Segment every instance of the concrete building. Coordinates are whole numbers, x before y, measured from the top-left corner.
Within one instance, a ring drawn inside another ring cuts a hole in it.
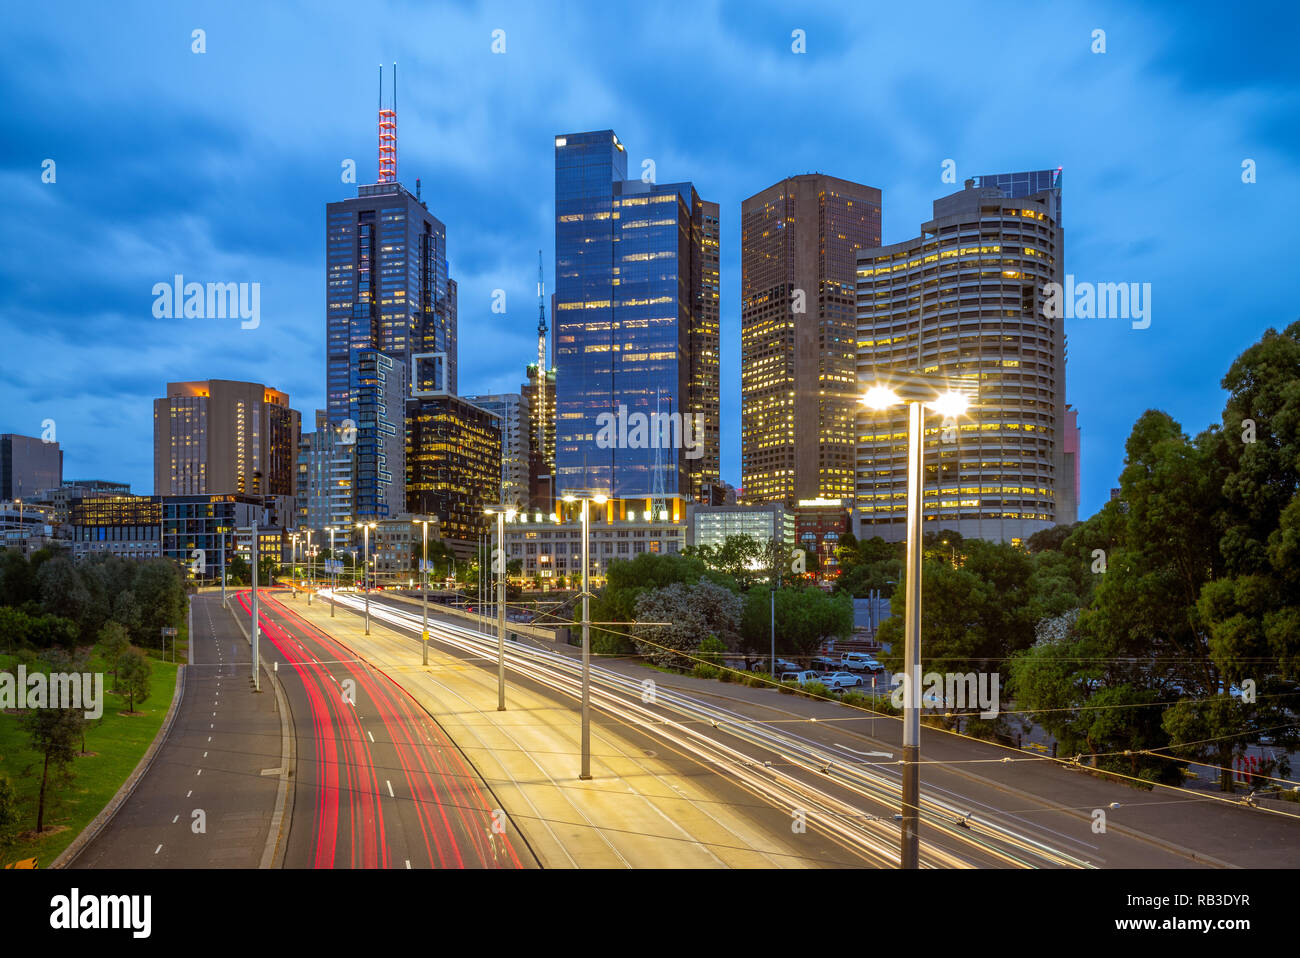
[[[796,544],[796,528],[794,514],[786,509],[783,503],[776,502],[754,505],[719,505],[689,504],[686,508],[686,545],[720,547],[730,535],[749,535],[763,544],[775,539],[790,547]]]
[[[630,560],[643,553],[679,553],[686,544],[686,523],[655,515],[647,500],[611,500],[603,506],[592,504],[588,525],[590,536],[589,552],[591,581],[598,584],[604,580],[611,561]],[[539,576],[544,583],[552,584],[562,577],[569,586],[581,578],[581,504],[560,502],[557,513],[547,516],[537,513],[521,513],[504,525],[507,561],[522,560],[522,576],[530,580]],[[641,504],[641,509],[629,508],[631,503]]]
[[[353,520],[353,481],[355,438],[345,427],[330,424],[325,410],[317,410],[315,418],[316,431],[302,435],[299,452],[295,527],[313,529],[322,542],[329,542],[323,530],[332,527],[340,531],[335,534],[335,549],[347,547],[351,540]]]
[[[498,417],[501,434],[501,497],[498,502],[523,507],[529,505],[529,471],[531,452],[529,438],[531,419],[528,401],[522,394],[508,393],[465,397],[467,401],[489,411]]]
[[[301,429],[300,413],[290,408],[287,394],[262,384],[222,380],[167,383],[167,396],[154,401],[154,495],[269,495],[293,498],[297,452]]]
[[[63,455],[58,442],[47,442],[37,437],[10,434],[0,434],[0,500],[11,501],[35,496],[40,491],[59,487],[62,483]]]
[[[853,493],[855,453],[854,419],[858,408],[855,381],[856,304],[855,287],[858,252],[881,245],[881,190],[820,173],[789,177],[744,200],[741,207],[742,269],[741,336],[741,430],[742,494],[744,503],[781,502],[792,509],[799,499],[850,498]]]
[[[526,369],[527,382],[521,385],[521,394],[528,406],[529,472],[528,481],[528,504],[531,509],[539,509],[546,513],[552,512],[554,505],[555,451],[555,369],[547,370],[545,376],[539,378],[537,364],[530,364]]]
[[[162,507],[160,497],[127,495],[94,496],[76,500],[70,504],[68,524],[71,530],[71,539],[74,558],[79,559],[89,555],[108,554],[133,559],[161,558]]]
[[[858,390],[898,372],[921,371],[933,376],[979,380],[979,396],[968,413],[959,420],[941,422],[929,415],[925,443],[924,528],[954,530],[966,537],[1015,542],[1058,522],[1074,522],[1073,506],[1061,490],[1065,481],[1065,334],[1062,321],[1043,315],[1044,288],[1063,274],[1063,235],[1058,219],[1059,188],[1010,199],[997,187],[977,187],[969,179],[964,190],[934,202],[933,219],[923,224],[918,238],[862,252],[858,267]],[[853,530],[859,539],[878,535],[890,542],[904,538],[906,518],[906,408],[881,413],[862,408],[859,414]]]

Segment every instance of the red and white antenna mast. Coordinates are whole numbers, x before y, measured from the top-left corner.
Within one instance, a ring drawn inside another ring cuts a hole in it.
[[[382,99],[382,63],[379,68],[380,82],[378,120],[378,183],[397,182],[397,131],[396,108],[396,63],[393,63],[393,96],[391,109],[384,109]]]

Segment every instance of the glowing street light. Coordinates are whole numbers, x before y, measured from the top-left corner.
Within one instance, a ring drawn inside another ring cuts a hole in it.
[[[507,520],[513,521],[516,514],[516,507],[512,505],[499,504],[484,508],[485,514],[497,516],[498,543],[497,550],[493,558],[493,572],[498,575],[497,596],[498,642],[498,688],[499,694],[498,711],[506,711],[505,696],[505,676],[504,653],[506,629],[506,566],[504,535],[504,525]],[[495,568],[499,560],[500,568]]]
[[[590,657],[589,576],[589,503],[604,504],[609,500],[605,493],[591,493],[569,492],[561,496],[564,502],[581,501],[582,539],[581,555],[582,569],[582,699],[581,722],[581,765],[580,780],[591,780],[590,763]]]
[[[365,598],[365,636],[370,634],[369,585],[369,570],[368,537],[369,531],[374,530],[378,524],[374,522],[367,523],[359,522],[356,527],[363,530],[363,578]]]
[[[876,383],[867,389],[860,401],[869,409],[883,411],[900,404],[908,405],[908,434],[905,619],[905,690],[903,744],[902,828],[899,866],[915,870],[919,865],[919,736],[921,584],[923,485],[923,454],[922,439],[925,407],[949,419],[965,413],[977,391],[977,380],[961,378],[949,379],[918,374],[904,374],[887,382]]]

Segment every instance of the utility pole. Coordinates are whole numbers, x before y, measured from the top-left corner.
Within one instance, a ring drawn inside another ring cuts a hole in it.
[[[251,527],[252,541],[250,552],[252,559],[252,622],[251,635],[253,680],[255,691],[260,692],[259,646],[260,624],[258,589],[259,541],[258,524],[255,519]]]

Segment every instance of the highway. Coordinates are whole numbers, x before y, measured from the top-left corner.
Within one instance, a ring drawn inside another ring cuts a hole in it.
[[[397,686],[279,601],[271,591],[259,592],[263,639],[261,655],[283,684],[293,718],[297,757],[293,806],[284,864],[290,868],[535,868],[538,862],[525,843],[499,828],[499,804],[445,732]],[[236,595],[238,606],[251,618],[249,592]]]
[[[897,867],[900,826],[895,819],[899,801],[899,771],[889,755],[871,756],[852,731],[836,727],[841,744],[826,744],[792,730],[794,726],[757,720],[736,710],[659,684],[652,701],[644,701],[642,682],[597,664],[592,670],[592,699],[598,722],[614,721],[644,732],[776,809],[801,812],[809,829],[838,844],[866,865]],[[922,867],[1095,867],[1087,842],[980,810],[978,828],[966,820],[972,804],[963,797],[927,787],[923,800]],[[559,651],[516,642],[508,644],[507,665],[513,683],[525,679],[571,701],[580,695],[580,669],[574,658]],[[435,617],[430,624],[431,638],[484,665],[496,660],[496,638]],[[419,636],[420,613],[404,601],[371,595],[371,617]],[[340,607],[359,611],[364,600],[355,594],[341,593],[336,597]]]

